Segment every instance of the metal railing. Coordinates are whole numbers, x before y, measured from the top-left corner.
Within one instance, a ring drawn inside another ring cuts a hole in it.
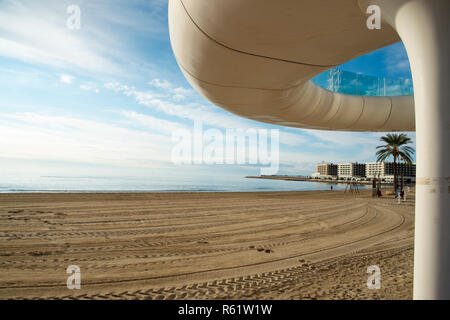
[[[358,73],[355,73],[343,70],[338,67],[335,67],[313,78],[312,81],[319,86],[331,91],[345,94],[371,96],[390,96],[413,95],[413,84],[412,79],[404,78],[395,79],[371,76]]]

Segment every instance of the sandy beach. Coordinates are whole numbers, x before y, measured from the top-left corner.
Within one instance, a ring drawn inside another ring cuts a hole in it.
[[[412,299],[414,212],[414,196],[410,195],[408,201],[399,205],[393,198],[371,199],[369,190],[364,190],[358,195],[338,191],[207,193],[120,193],[0,194],[0,299],[279,299]],[[66,286],[67,275],[66,268],[70,265],[78,265],[81,271],[81,290],[69,290]],[[381,289],[368,289],[366,283],[369,276],[366,268],[376,264],[381,270]]]

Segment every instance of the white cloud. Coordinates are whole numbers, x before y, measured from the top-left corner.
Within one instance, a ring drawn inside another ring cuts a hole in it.
[[[333,152],[333,156],[324,157],[320,160],[338,162],[352,162],[357,161],[362,162],[370,160],[371,161],[375,158],[376,146],[383,144],[380,140],[380,137],[386,134],[386,132],[355,132],[333,131],[312,130],[308,129],[302,129],[302,131],[320,140],[311,144],[311,146],[322,149],[321,155],[325,155],[329,152]],[[411,132],[407,134],[412,140],[413,142],[411,146],[415,147],[415,133]]]
[[[119,113],[125,117],[129,120],[136,124],[139,124],[143,126],[148,130],[155,131],[169,135],[170,135],[177,130],[183,129],[187,129],[186,127],[176,122],[169,121],[161,119],[151,116],[142,114],[132,111],[123,111]]]
[[[302,129],[302,131],[307,133],[321,140],[322,142],[327,143],[331,146],[336,146],[341,148],[347,146],[354,146],[359,144],[363,145],[368,144],[373,144],[377,139],[369,136],[365,133],[354,132],[334,131],[315,130],[309,129]]]
[[[395,78],[400,77],[406,77],[411,75],[410,65],[407,53],[404,46],[401,43],[386,47],[384,54],[385,54],[385,64],[386,70],[390,76]]]
[[[149,84],[153,87],[164,90],[165,93],[171,96],[172,99],[178,102],[185,99],[186,98],[195,94],[195,92],[191,89],[181,87],[177,87],[173,85],[173,84],[166,80],[161,80],[157,78],[150,80]]]
[[[172,87],[171,83],[165,80],[161,81],[160,79],[154,78],[156,79],[152,79],[149,83],[149,85],[153,86],[157,88],[168,89]]]
[[[181,87],[177,87],[173,89],[172,92],[179,95],[183,95],[187,96],[188,95],[192,95],[194,93],[192,89],[189,89]]]
[[[132,111],[119,111],[123,121],[100,122],[69,116],[53,116],[34,113],[6,113],[0,114],[0,148],[3,158],[31,159],[115,165],[134,167],[158,168],[171,166],[171,152],[174,145],[171,136],[174,131],[180,129],[193,130],[179,123],[162,119]],[[375,151],[374,146],[380,144],[379,137],[383,133],[376,133],[367,135],[356,133],[348,133],[344,135],[340,132],[307,131],[316,133],[324,145],[319,153],[309,149],[310,141],[306,136],[293,133],[280,131],[280,142],[290,146],[296,146],[295,150],[280,149],[280,165],[283,172],[294,174],[307,174],[313,172],[315,164],[323,160],[336,162],[361,161],[373,156]],[[358,144],[358,151],[353,153],[343,152],[342,149],[354,144]],[[329,145],[335,145],[334,149]]]
[[[114,32],[107,33],[101,30],[104,26],[95,23],[101,15],[101,11],[82,9],[82,18],[91,15],[90,19],[84,19],[80,30],[71,30],[67,28],[66,21],[69,16],[66,12],[67,5],[73,4],[67,1],[35,1],[25,0],[20,2],[12,1],[0,2],[0,56],[6,57],[34,64],[44,65],[63,70],[70,70],[78,72],[89,72],[105,74],[124,74],[125,72],[117,60],[123,60],[122,41],[117,40]]]
[[[12,114],[0,114],[0,126],[2,134],[0,138],[0,146],[3,158],[37,159],[46,160],[93,163],[132,166],[137,167],[153,167],[166,164],[170,161],[171,141],[170,136],[159,134],[152,134],[145,130],[135,130],[115,124],[106,123],[67,116],[50,116],[33,113],[16,113]]]
[[[305,145],[308,143],[308,139],[304,135],[283,131],[280,130],[280,142],[283,144],[290,146],[300,146]]]
[[[97,0],[83,3],[83,7],[86,7],[88,11],[101,12],[101,21],[117,25],[122,29],[131,30],[136,33],[145,33],[152,36],[155,35],[166,35],[168,27],[166,22],[167,12],[167,6],[168,0],[132,0],[117,0],[113,1],[107,0]],[[137,10],[134,5],[138,6]]]
[[[26,113],[0,114],[0,126],[2,134],[0,138],[0,148],[2,152],[2,158],[9,158],[60,161],[140,167],[157,168],[171,166],[171,151],[174,143],[171,139],[171,134],[178,129],[188,129],[180,124],[131,111],[121,111],[120,113],[129,122],[119,123],[107,123],[83,119],[70,116],[51,116],[34,113]],[[305,153],[300,156],[293,152],[282,153],[281,165],[290,169],[308,166],[315,157],[314,154]],[[128,125],[131,120],[138,126],[132,130]]]
[[[172,84],[165,80],[153,79],[152,83],[159,88],[164,88],[167,94],[160,93],[156,93],[152,91],[140,91],[133,87],[116,83],[106,83],[105,88],[134,98],[138,103],[162,112],[168,115],[195,121],[200,121],[207,125],[222,128],[235,128],[246,129],[258,127],[258,123],[238,117],[229,113],[215,111],[213,107],[200,105],[195,103],[190,103],[180,104],[178,100],[170,94],[175,91],[180,92],[190,92],[191,89],[181,88],[173,88]],[[291,132],[280,130],[280,143],[290,146],[300,146],[308,143],[307,138],[303,135]],[[169,101],[171,97],[174,102]]]
[[[182,100],[184,100],[186,97],[184,95],[180,94],[177,94],[173,96],[174,101],[179,102]]]
[[[72,83],[75,78],[73,76],[65,74],[64,74],[60,76],[60,82],[67,84],[72,84]]]
[[[80,85],[80,89],[87,91],[92,91],[96,93],[99,93],[100,91],[94,83],[90,82],[89,83],[85,83]]]

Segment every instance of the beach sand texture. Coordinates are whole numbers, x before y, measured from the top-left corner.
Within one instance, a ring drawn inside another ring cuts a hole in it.
[[[358,195],[338,191],[221,193],[124,193],[0,194],[0,298],[31,299],[41,298],[46,299],[412,299],[412,287],[414,218],[414,198],[398,206],[393,198],[371,199],[369,189]],[[68,275],[65,270],[71,264],[81,268],[81,290],[69,290],[66,285]],[[366,268],[375,264],[381,268],[381,289],[368,289],[366,283],[369,276]]]

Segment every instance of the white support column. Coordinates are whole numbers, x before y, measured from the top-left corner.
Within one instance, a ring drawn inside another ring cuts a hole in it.
[[[396,29],[404,44],[407,51],[413,76],[416,124],[417,172],[415,222],[414,290],[414,299],[450,299],[450,189],[449,185],[450,169],[450,115],[450,0],[374,0],[372,1],[359,1],[362,7],[363,2],[380,5],[382,18]]]

